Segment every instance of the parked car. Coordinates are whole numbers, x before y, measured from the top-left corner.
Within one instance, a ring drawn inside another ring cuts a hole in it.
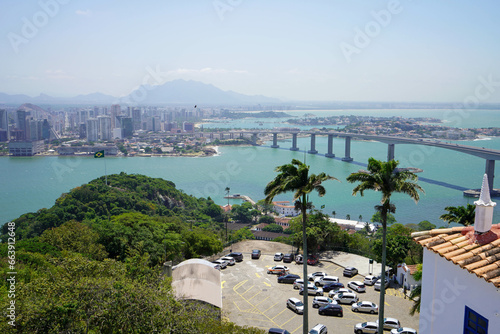
[[[342,306],[337,304],[332,303],[321,307],[318,310],[318,314],[321,315],[329,315],[343,317],[343,310]]]
[[[283,253],[275,253],[274,257],[274,261],[280,261],[282,260],[284,256]]]
[[[365,285],[369,285],[373,286],[376,282],[378,279],[378,277],[371,275],[367,275],[369,276],[365,276],[364,283]]]
[[[358,274],[358,270],[354,267],[346,267],[343,272],[343,276],[352,277]]]
[[[344,284],[339,282],[337,283],[330,283],[323,285],[323,288],[324,292],[336,291],[337,290],[341,288],[344,288]]]
[[[378,333],[378,327],[376,323],[374,322],[363,322],[365,323],[360,323],[356,324],[354,328],[354,332],[357,334],[363,334],[367,333],[369,334]]]
[[[351,290],[346,288],[340,288],[336,290],[331,290],[328,294],[328,296],[332,298],[336,295],[340,293],[345,293],[343,292],[349,293],[353,293],[354,295],[354,291]]]
[[[321,324],[317,324],[307,333],[312,334],[327,334],[327,327],[325,325]]]
[[[388,330],[399,329],[401,326],[400,322],[397,319],[393,318],[384,318],[384,322],[383,327],[384,330]],[[378,326],[378,319],[376,322]]]
[[[254,259],[259,259],[261,256],[261,250],[255,249],[253,251],[252,249],[251,258]]]
[[[304,282],[304,280],[302,279],[296,279],[293,283],[293,288],[295,289],[299,289],[303,286]]]
[[[366,287],[365,286],[362,282],[358,281],[352,281],[348,282],[347,286],[353,290],[359,293],[360,292],[364,292],[366,291]]]
[[[280,275],[277,279],[277,282],[280,283],[285,283],[292,284],[298,279],[300,279],[300,276],[295,274],[286,274],[281,276]]]
[[[337,283],[339,282],[339,278],[335,276],[317,276],[314,281],[316,286],[323,286],[326,284],[333,283]]]
[[[401,327],[398,329],[392,329],[390,333],[393,334],[417,334],[417,331],[415,329],[406,327]]]
[[[381,280],[379,279],[374,285],[374,289],[378,291],[382,290],[381,289]],[[389,281],[387,280],[385,280],[385,287],[386,289],[389,285]]]
[[[213,263],[212,261],[213,268],[220,271],[221,269],[221,268],[220,264],[216,263]],[[176,266],[175,265],[172,269],[174,270]]]
[[[303,264],[303,258],[302,254],[298,254],[295,256],[295,260],[296,264]]]
[[[309,295],[323,296],[323,289],[310,284],[309,284],[307,288],[307,291]],[[300,287],[299,294],[302,295],[303,295],[304,291],[304,285],[301,289]]]
[[[378,307],[379,306],[374,303],[367,301],[363,301],[352,304],[351,308],[353,312],[362,312],[369,313],[373,314],[378,313]]]
[[[267,273],[270,274],[283,274],[281,273],[287,274],[289,271],[288,267],[281,265],[277,265],[272,267],[271,267],[267,269]]]
[[[276,328],[270,328],[268,332],[270,334],[290,334],[290,332],[284,329]]]
[[[223,260],[219,260],[221,259],[213,261],[212,262],[213,264],[217,264],[219,265],[221,269],[226,269],[227,265],[227,262]]]
[[[229,256],[234,258],[236,262],[239,262],[243,261],[243,254],[240,252],[232,252],[226,256]]]
[[[310,281],[314,281],[316,278],[321,277],[328,276],[328,274],[324,272],[315,272],[308,275],[308,280]]]
[[[358,298],[356,294],[354,293],[343,292],[336,295],[331,299],[335,300],[337,303],[342,304],[353,304],[357,302],[358,302]]]
[[[318,308],[322,306],[327,305],[331,303],[335,303],[336,305],[336,302],[332,299],[328,297],[321,296],[317,296],[313,298],[312,305],[313,308]]]
[[[294,255],[292,253],[288,253],[284,255],[283,260],[284,263],[291,263],[294,259]]]
[[[289,298],[287,301],[286,306],[287,304],[287,308],[289,308],[295,312],[299,314],[303,314],[304,306],[303,302],[300,300],[296,298]]]
[[[309,255],[307,260],[307,264],[313,266],[318,264],[319,262],[319,260],[317,256],[313,255]]]
[[[228,262],[228,265],[232,266],[235,265],[235,259],[233,257],[225,256],[220,259],[223,260],[224,260]]]

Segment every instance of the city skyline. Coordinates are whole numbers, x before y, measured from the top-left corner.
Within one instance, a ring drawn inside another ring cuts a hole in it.
[[[0,93],[33,95],[46,94],[62,98],[98,92],[114,96],[126,96],[143,84],[156,85],[178,79],[199,81],[222,89],[248,95],[262,95],[289,101],[379,101],[494,103],[500,102],[500,68],[496,65],[500,55],[500,24],[496,18],[500,4],[493,2],[454,1],[452,5],[428,0],[418,1],[326,1],[306,2],[223,0],[182,2],[178,1],[155,1],[143,4],[117,2],[50,0],[20,2],[5,0],[0,3],[3,15],[0,27],[3,65],[0,69]]]

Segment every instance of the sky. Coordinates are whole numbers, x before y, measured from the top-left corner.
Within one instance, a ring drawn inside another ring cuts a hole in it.
[[[212,84],[222,89],[250,95],[260,94],[285,100],[316,101],[396,101],[419,102],[500,102],[500,2],[496,0],[473,1],[457,0],[323,0],[309,1],[287,0],[163,0],[153,1],[0,0],[0,93],[36,95],[42,94],[65,97],[98,92],[123,97],[142,84],[156,85],[176,79],[194,80]]]

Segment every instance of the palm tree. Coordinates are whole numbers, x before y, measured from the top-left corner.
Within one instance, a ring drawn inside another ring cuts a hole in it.
[[[270,204],[275,196],[290,191],[295,191],[294,196],[295,205],[299,208],[302,214],[302,225],[304,261],[303,268],[304,290],[303,296],[304,302],[303,325],[303,333],[306,334],[308,331],[308,313],[307,270],[307,245],[306,226],[307,210],[310,205],[308,201],[308,194],[315,190],[321,198],[327,192],[321,183],[327,180],[337,180],[337,179],[324,173],[309,175],[309,166],[294,158],[291,163],[276,167],[275,171],[279,173],[272,181],[268,183],[264,191],[266,196],[265,201]]]
[[[421,297],[421,285],[418,285],[410,292],[409,299],[413,301],[415,303],[411,306],[409,314],[412,316],[416,313],[420,313]]]
[[[462,206],[454,207],[450,206],[444,208],[449,213],[443,214],[438,218],[445,221],[449,224],[452,222],[464,225],[465,226],[473,225],[475,220],[475,205],[474,205],[468,203],[466,207]]]
[[[336,213],[336,211],[332,211],[332,214],[335,219]]]
[[[228,187],[225,188],[227,198],[228,200],[228,207],[229,205],[229,198],[230,188]]]
[[[373,158],[369,158],[368,165],[368,171],[360,171],[356,173],[352,173],[346,178],[349,183],[360,182],[353,190],[353,196],[359,192],[363,197],[365,190],[372,190],[382,192],[381,205],[376,205],[375,209],[381,213],[383,233],[382,246],[382,256],[381,283],[385,282],[386,248],[387,214],[395,212],[395,206],[390,201],[392,193],[401,193],[409,195],[417,204],[419,197],[418,191],[424,191],[416,182],[418,179],[417,175],[408,170],[402,169],[396,169],[399,162],[395,160],[384,162]],[[385,284],[381,284],[379,307],[379,324],[383,324],[384,315],[385,293]]]

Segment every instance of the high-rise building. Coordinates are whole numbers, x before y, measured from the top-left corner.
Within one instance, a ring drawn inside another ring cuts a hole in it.
[[[94,142],[99,140],[99,123],[98,119],[92,118],[87,120],[87,141],[91,141]]]
[[[9,132],[8,115],[7,111],[3,109],[0,109],[0,142],[4,142],[9,140],[10,136]]]
[[[132,113],[133,130],[135,131],[141,129],[141,110],[138,108],[133,108]]]
[[[119,124],[116,123],[116,117],[121,114],[121,110],[120,105],[116,104],[112,104],[110,109],[111,123],[111,127],[112,129],[120,127]]]
[[[124,117],[122,118],[121,119],[121,126],[123,130],[123,138],[127,138],[132,137],[133,133],[133,125],[132,118],[130,117]]]
[[[27,118],[27,112],[24,110],[18,110],[17,113],[17,120],[16,118],[17,125],[17,129],[21,131],[23,131],[18,134],[18,140],[25,140],[27,137],[27,129],[28,131],[26,116]]]
[[[100,116],[98,117],[99,123],[99,136],[100,140],[108,140],[112,139],[111,121],[111,117],[107,116]]]

